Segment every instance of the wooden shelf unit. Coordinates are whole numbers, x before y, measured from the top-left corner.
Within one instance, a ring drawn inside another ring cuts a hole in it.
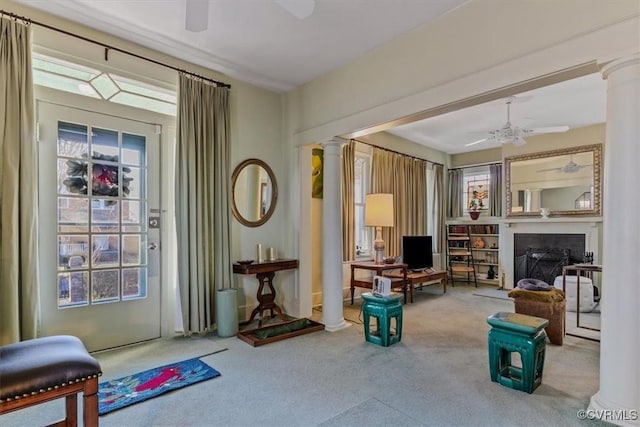
[[[500,281],[499,279],[501,274],[499,260],[499,233],[500,229],[499,224],[473,224],[469,226],[470,228],[470,236],[472,249],[476,266],[476,271],[479,281],[483,283],[489,283],[499,285]],[[479,238],[484,243],[484,247],[480,248],[474,247],[474,242]],[[486,277],[490,267],[493,267],[494,273],[494,279],[489,279]]]
[[[477,288],[477,278],[473,252],[471,246],[471,239],[469,231],[469,225],[452,225],[447,225],[447,254],[449,275],[452,286],[455,286],[455,279],[461,279],[467,283],[474,283]]]

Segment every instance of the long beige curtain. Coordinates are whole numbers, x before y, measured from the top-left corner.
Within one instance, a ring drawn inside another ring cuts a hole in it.
[[[37,248],[38,231],[37,212],[37,151],[34,135],[35,123],[33,85],[31,70],[31,31],[29,26],[14,20],[0,17],[0,233],[0,345],[36,337],[39,323],[38,253]]]
[[[426,178],[427,166],[427,161],[416,159],[374,147],[372,155],[371,174],[371,193],[391,193],[394,197],[394,227],[383,227],[383,239],[385,243],[385,256],[400,256],[402,252],[401,244],[403,235],[421,235],[426,233],[427,211],[427,182]]]
[[[462,197],[463,185],[463,170],[459,169],[449,170],[448,183],[448,200],[449,198],[447,216],[451,218],[459,217],[463,215]]]
[[[349,143],[344,145],[342,152],[342,247],[343,261],[355,260],[356,255],[355,250],[355,192],[354,188],[355,174],[355,141],[351,139]]]
[[[444,166],[440,164],[433,164],[434,172],[433,194],[434,204],[432,213],[434,222],[434,235],[433,237],[434,249],[436,253],[443,253],[445,246],[446,237],[445,224],[445,205],[444,182]]]
[[[489,190],[489,216],[502,216],[502,164],[494,164],[489,167],[490,171]]]
[[[229,195],[230,189],[230,134],[229,88],[215,86],[195,78],[180,74],[176,165],[176,217],[179,291],[184,333],[203,332],[211,327],[215,319],[214,306],[215,290],[231,286],[232,270],[230,243]]]

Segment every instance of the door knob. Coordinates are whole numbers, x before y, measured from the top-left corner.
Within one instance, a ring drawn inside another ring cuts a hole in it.
[[[154,243],[149,244],[148,247],[149,250],[156,250],[158,247],[157,243],[153,242]]]

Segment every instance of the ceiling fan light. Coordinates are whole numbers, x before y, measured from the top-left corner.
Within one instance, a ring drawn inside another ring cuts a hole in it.
[[[521,146],[526,144],[526,141],[521,137],[515,138],[512,142],[514,146]]]
[[[275,0],[275,2],[288,12],[297,18],[302,20],[308,18],[313,12],[315,8],[315,0]]]
[[[200,32],[204,31],[208,28],[209,8],[209,0],[187,0],[186,5],[186,9],[185,26],[186,30],[193,32]]]

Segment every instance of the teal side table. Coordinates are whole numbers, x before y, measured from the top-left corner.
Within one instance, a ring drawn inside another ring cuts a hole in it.
[[[549,324],[547,319],[514,313],[500,312],[488,317],[487,321],[492,327],[488,335],[489,364],[491,380],[507,387],[531,393],[541,384],[546,350],[546,335],[544,328]],[[521,359],[522,367],[512,366],[511,357],[513,352],[518,352]]]
[[[401,302],[402,294],[397,293],[393,293],[388,297],[383,297],[375,296],[369,292],[361,295],[364,300],[363,309],[363,315],[365,335],[366,341],[386,347],[401,341],[403,311]],[[377,330],[370,330],[370,321],[371,317],[375,317]],[[395,333],[391,327],[392,319],[395,319]]]

